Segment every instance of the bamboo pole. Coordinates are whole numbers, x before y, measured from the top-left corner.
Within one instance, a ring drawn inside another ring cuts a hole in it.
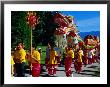
[[[31,40],[30,49],[30,56],[31,54],[30,58],[31,56],[30,60],[32,61],[32,26],[31,28],[31,36],[30,40],[31,38],[30,42]],[[30,65],[30,73],[31,75],[32,67],[32,62]]]
[[[31,47],[30,45],[31,49],[30,48],[31,52],[30,50],[31,53],[31,57],[32,55],[32,27],[31,30]]]

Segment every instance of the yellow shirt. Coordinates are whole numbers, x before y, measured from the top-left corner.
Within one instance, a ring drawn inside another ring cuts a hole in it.
[[[93,48],[92,53],[93,57],[95,54],[95,50]]]
[[[13,58],[13,56],[11,56],[11,65],[14,65],[15,64]]]
[[[74,58],[74,54],[73,50],[68,50],[67,53],[67,57],[69,57]]]
[[[83,51],[81,49],[78,53],[78,62],[82,62]]]
[[[25,59],[26,53],[24,49],[20,49],[22,50],[16,50],[14,54],[14,62],[17,63],[21,63],[27,61]]]
[[[33,51],[32,55],[34,59],[32,59],[32,63],[36,63],[37,62],[40,63],[40,53],[38,51],[34,50],[34,53]],[[36,60],[37,60],[38,61],[36,61]]]
[[[50,57],[49,64],[57,64],[57,61],[55,57],[58,56],[57,52],[55,51],[50,51]]]

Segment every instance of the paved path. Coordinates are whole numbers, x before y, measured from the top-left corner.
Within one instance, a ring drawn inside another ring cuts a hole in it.
[[[94,63],[95,64],[87,65],[87,66],[85,66],[83,64],[82,71],[78,74],[78,73],[76,73],[75,69],[74,69],[74,64],[72,64],[72,75],[73,77],[99,77],[100,76],[100,71],[99,70],[100,70],[100,64],[99,63]],[[65,75],[65,68],[63,66],[61,67],[61,66],[59,66],[55,76],[54,77],[66,77],[66,75]],[[45,66],[43,66],[43,72],[40,74],[40,77],[50,77],[45,69]],[[30,75],[29,74],[26,74],[26,76],[29,76],[30,77]],[[53,76],[52,77],[53,77]]]

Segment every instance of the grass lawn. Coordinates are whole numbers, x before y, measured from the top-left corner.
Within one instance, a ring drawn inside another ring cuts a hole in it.
[[[37,46],[37,49],[40,48],[42,49],[42,53],[41,64],[45,64],[46,52],[46,50],[47,46]],[[62,48],[62,53],[64,51]],[[63,58],[63,55],[60,57]]]
[[[41,48],[42,49],[42,53],[41,64],[45,64],[46,52],[46,50],[47,46],[43,46],[39,45],[39,47],[38,45],[36,49]],[[62,54],[61,59],[63,59],[63,54]],[[64,49],[62,49],[62,53],[64,51]]]
[[[45,64],[46,51],[47,46],[37,46],[37,48],[41,48],[42,49],[42,53],[41,64]]]

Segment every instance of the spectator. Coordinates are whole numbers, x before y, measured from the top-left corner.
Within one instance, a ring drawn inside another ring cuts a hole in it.
[[[23,48],[23,44],[22,43],[18,43],[17,48],[17,49],[14,53],[14,58],[15,66],[17,77],[24,77],[25,75],[25,62],[26,60],[25,59],[26,53],[24,49]]]

